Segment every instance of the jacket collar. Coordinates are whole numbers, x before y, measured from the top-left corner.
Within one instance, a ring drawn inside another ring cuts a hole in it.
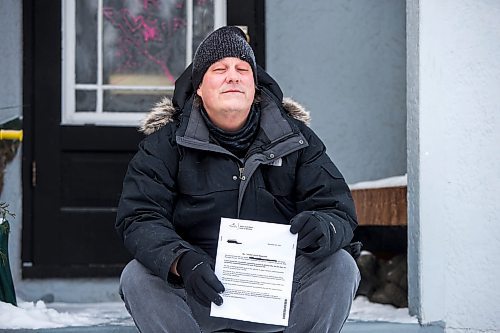
[[[181,118],[179,127],[176,134],[176,140],[179,144],[196,148],[207,149],[214,151],[224,151],[224,149],[218,145],[209,143],[209,131],[199,109],[191,106],[191,103],[185,103],[191,107],[191,112],[184,112]],[[276,104],[274,100],[267,95],[263,95],[259,105],[261,109],[260,129],[265,139],[264,143],[268,144],[282,140],[284,138],[289,137],[298,132],[293,125],[289,122]]]

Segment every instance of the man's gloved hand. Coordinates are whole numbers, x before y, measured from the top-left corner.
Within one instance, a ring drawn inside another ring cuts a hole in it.
[[[177,270],[183,280],[186,292],[194,297],[198,302],[204,306],[209,307],[211,302],[220,305],[223,303],[223,298],[218,294],[225,290],[224,287],[217,277],[214,272],[213,260],[209,256],[198,253],[194,251],[188,251],[181,256],[177,264]]]
[[[323,217],[318,213],[314,211],[304,211],[292,218],[291,223],[290,232],[294,234],[298,233],[297,247],[300,253],[306,255],[316,258],[323,257],[332,253],[333,251],[334,239],[336,231],[334,225]]]

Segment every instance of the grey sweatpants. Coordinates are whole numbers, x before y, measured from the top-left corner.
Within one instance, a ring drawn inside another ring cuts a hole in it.
[[[210,309],[202,306],[193,299],[190,295],[186,295],[185,290],[171,287],[168,283],[152,273],[136,260],[131,261],[125,268],[121,276],[120,285],[120,290],[126,306],[141,333],[191,333],[225,331],[260,332],[313,333],[339,332],[348,316],[352,302],[360,280],[360,275],[354,260],[346,251],[341,250],[330,256],[319,260],[312,260],[303,256],[297,257],[295,266],[289,322],[289,327],[283,327],[215,317],[209,317]]]

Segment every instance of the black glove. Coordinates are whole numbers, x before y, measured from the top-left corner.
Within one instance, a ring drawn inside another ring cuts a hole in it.
[[[223,298],[218,294],[225,290],[224,287],[217,277],[214,272],[213,259],[206,255],[200,254],[194,251],[188,251],[181,256],[177,264],[177,270],[182,278],[183,280],[186,292],[194,297],[198,302],[204,306],[209,307],[211,302],[213,302],[217,305],[221,305],[223,302]]]
[[[336,242],[335,237],[336,231],[334,225],[328,220],[323,217],[320,213],[313,211],[304,211],[292,218],[291,223],[290,232],[294,234],[298,233],[297,247],[300,253],[315,258],[325,257],[333,252],[333,248]]]

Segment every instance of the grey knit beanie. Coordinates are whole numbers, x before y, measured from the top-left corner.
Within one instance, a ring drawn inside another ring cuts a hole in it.
[[[255,84],[257,85],[257,76],[255,56],[251,47],[247,42],[245,33],[237,27],[233,26],[225,26],[216,30],[207,36],[201,43],[197,49],[193,58],[192,75],[192,83],[195,90],[199,87],[204,75],[210,66],[216,62],[226,57],[236,57],[249,63],[253,72]]]

